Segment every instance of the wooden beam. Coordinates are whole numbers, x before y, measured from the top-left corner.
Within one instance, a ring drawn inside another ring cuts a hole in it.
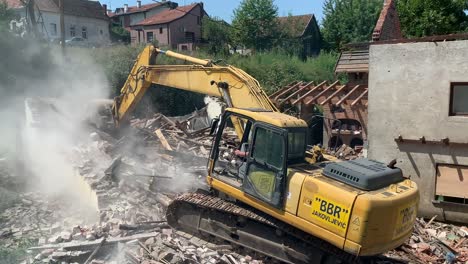
[[[310,100],[304,103],[307,105],[308,105],[317,100],[317,99],[328,91],[332,89],[333,88],[338,85],[339,81],[335,81],[335,82],[326,88],[321,92],[314,97]]]
[[[285,89],[274,98],[274,100],[278,102],[278,99],[282,96],[286,94],[292,90],[296,88],[302,84],[304,82],[301,82],[303,81],[299,82],[291,87],[290,87],[286,89]]]
[[[326,84],[326,81],[323,81],[323,82],[319,84],[310,90],[300,97],[294,101],[293,100],[292,105],[295,105],[300,102],[308,96],[315,91],[319,89],[324,85]]]
[[[352,102],[351,106],[355,106],[368,92],[368,89],[364,89],[366,90],[360,95],[358,97],[355,101]]]
[[[347,84],[344,85],[327,98],[322,102],[319,104],[323,106],[324,105],[327,103],[334,97],[341,92],[341,91],[347,87]]]
[[[305,89],[311,86],[315,82],[311,81],[313,82],[310,82],[300,88],[296,91],[294,92],[279,103],[280,106],[298,94]]]
[[[160,129],[157,129],[155,132],[156,135],[165,149],[170,151],[174,150],[172,148],[168,142]]]
[[[269,96],[270,99],[273,99],[275,97],[285,89],[286,89],[296,84],[298,82],[294,81],[292,82],[280,89]]]
[[[336,106],[340,106],[345,100],[351,96],[351,94],[352,94],[361,87],[360,85],[356,85],[351,91],[342,98],[336,103]]]

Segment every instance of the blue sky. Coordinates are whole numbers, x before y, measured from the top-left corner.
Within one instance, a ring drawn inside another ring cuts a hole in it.
[[[322,7],[324,0],[275,0],[274,2],[279,7],[279,16],[286,16],[290,13],[294,15],[308,14],[311,13],[315,14],[318,20],[321,21],[322,15]],[[205,8],[210,16],[218,16],[229,22],[232,20],[233,11],[239,4],[242,0],[203,0]],[[122,7],[126,2],[130,6],[136,5],[136,0],[99,0],[103,4],[107,4],[111,6],[113,11],[118,7]],[[175,0],[179,5],[190,4],[197,1],[195,0]],[[153,3],[153,0],[142,0],[142,4]]]

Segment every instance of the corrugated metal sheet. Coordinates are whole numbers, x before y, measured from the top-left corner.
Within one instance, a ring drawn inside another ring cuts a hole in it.
[[[365,73],[369,72],[369,46],[363,47],[359,49],[350,51],[344,51],[341,53],[335,68],[335,73],[340,73],[365,72]]]

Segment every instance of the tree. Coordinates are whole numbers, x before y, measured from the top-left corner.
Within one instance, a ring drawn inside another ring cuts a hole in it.
[[[229,53],[229,44],[231,43],[230,32],[230,25],[221,19],[217,18],[211,18],[204,16],[202,23],[202,32],[203,38],[207,43],[208,50],[211,54],[216,55],[220,54],[225,55]]]
[[[131,39],[130,34],[130,32],[119,25],[111,25],[110,28],[110,36],[112,41],[119,42],[130,43]]]
[[[434,35],[440,35],[459,32],[468,30],[468,17],[465,12],[468,8],[468,2],[464,0],[399,0],[397,6],[402,28],[402,31],[405,37],[418,37]]]
[[[14,12],[10,9],[8,7],[5,1],[4,0],[0,0],[0,30],[5,30],[9,28],[9,24],[12,19],[14,19],[15,16]]]
[[[369,41],[376,24],[380,11],[383,7],[382,0],[326,0],[323,7],[324,17],[322,25],[322,33],[325,43],[330,50],[338,50],[345,44],[355,42]]]
[[[278,30],[277,18],[278,14],[278,9],[276,5],[274,5],[273,0],[243,0],[238,8],[234,10],[234,18],[232,23],[233,29],[233,38],[235,42],[258,51],[269,50],[274,46]]]

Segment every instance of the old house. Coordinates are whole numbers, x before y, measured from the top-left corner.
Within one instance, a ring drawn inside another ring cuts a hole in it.
[[[161,46],[168,46],[172,49],[185,50],[193,50],[196,44],[200,43],[201,39],[201,24],[203,17],[207,15],[203,7],[203,3],[196,3],[191,5],[181,6],[176,8],[165,10],[150,17],[132,26],[131,27],[131,35],[132,43],[150,43],[156,41]]]
[[[168,9],[172,8],[176,8],[179,4],[169,1],[165,1],[154,3],[146,4],[142,4],[141,0],[137,0],[135,6],[130,6],[126,4],[122,7],[116,8],[114,12],[109,12],[108,14],[111,19],[112,23],[120,26],[130,31],[130,27],[156,14]]]
[[[104,44],[110,42],[109,27],[109,19],[106,13],[107,7],[96,1],[78,0],[63,0],[64,8],[65,39],[70,39],[74,37],[79,37],[91,44]],[[61,38],[60,15],[59,0],[40,0],[30,1],[35,5],[31,8],[26,7],[21,0],[6,0],[7,5],[15,11],[19,17],[30,19],[34,17],[32,23],[36,25],[37,32],[44,38],[50,40],[57,40]],[[31,16],[32,11],[29,10],[34,10],[34,16]]]
[[[369,103],[369,158],[386,162],[396,159],[405,176],[409,177],[418,184],[421,196],[419,209],[421,215],[430,218],[436,215],[441,220],[463,222],[468,223],[468,77],[468,35],[450,35],[408,40],[400,40],[377,43],[370,46]]]
[[[291,16],[283,17],[279,17],[278,20],[280,27],[282,31],[287,37],[298,40],[300,44],[300,53],[302,57],[306,57],[315,56],[320,53],[321,45],[321,36],[319,27],[316,19],[313,14],[309,14],[305,15]]]
[[[323,136],[322,140],[324,147],[333,148],[345,144],[358,150],[362,149],[366,150],[366,145],[368,133],[367,125],[368,121],[368,89],[369,67],[369,47],[372,42],[349,44],[341,53],[335,67],[335,74],[346,74],[348,82],[342,84],[338,82],[305,83],[301,82],[291,84],[270,96],[282,109],[294,109],[302,119],[309,120],[317,113],[317,108],[323,110]],[[394,0],[385,0],[384,4],[372,36],[374,43],[391,39],[401,39],[401,33],[400,24]]]

